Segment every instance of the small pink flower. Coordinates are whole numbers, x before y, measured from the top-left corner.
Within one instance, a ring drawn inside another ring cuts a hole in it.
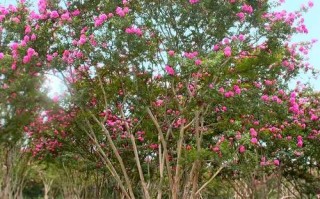
[[[244,4],[242,7],[242,11],[247,13],[250,14],[253,12],[253,9],[251,5]]]
[[[35,41],[37,37],[35,36],[37,35],[33,34],[31,36],[31,40],[34,41]]]
[[[20,23],[20,19],[18,17],[14,17],[10,20],[13,22],[19,24]]]
[[[258,142],[257,138],[253,137],[254,138],[250,138],[252,139],[250,140],[252,144],[257,144]]]
[[[31,26],[30,25],[26,25],[25,28],[25,34],[27,34],[31,33]]]
[[[265,157],[263,156],[261,159],[260,164],[261,166],[265,166],[268,165],[268,162],[267,162]]]
[[[227,99],[228,98],[234,97],[234,92],[232,91],[227,91],[229,92],[225,92],[224,95]]]
[[[164,100],[158,99],[155,104],[155,105],[159,107],[163,105]]]
[[[245,40],[245,36],[241,34],[238,36],[238,38],[240,41],[244,41]]]
[[[49,61],[49,62],[53,60],[53,56],[48,54],[46,57],[47,57],[47,61]]]
[[[220,47],[217,43],[215,46],[214,44],[213,51],[217,51],[221,48]]]
[[[232,54],[231,48],[228,46],[224,49],[224,54],[226,57],[230,57]]]
[[[69,12],[67,12],[61,15],[61,19],[64,21],[71,21],[71,16],[70,18]]]
[[[56,94],[53,98],[53,102],[55,103],[59,102],[59,96],[57,95]]]
[[[230,40],[228,38],[224,38],[223,41],[223,42],[225,45],[230,44]]]
[[[168,52],[169,56],[174,56],[175,54],[176,53],[172,50],[169,50]]]
[[[184,56],[189,59],[192,59],[196,57],[197,55],[198,57],[198,52],[196,51],[194,52],[188,52],[190,53],[186,52],[185,51]]]
[[[297,145],[297,147],[302,148],[303,146],[303,140],[298,140]]]
[[[50,15],[50,18],[55,19],[59,17],[59,15],[57,11],[52,11]]]
[[[242,12],[238,13],[236,15],[240,20],[242,23],[245,19],[245,14]]]
[[[135,30],[135,34],[139,36],[141,36],[143,34],[141,29],[140,28],[136,28]]]
[[[124,8],[118,7],[116,9],[116,14],[121,17],[123,17],[129,12],[129,8],[127,7]]]
[[[317,121],[319,119],[317,115],[312,114],[310,119],[313,121]]]
[[[78,9],[72,12],[73,17],[74,16],[78,16],[80,13],[80,11]]]
[[[196,59],[198,60],[195,60],[195,65],[199,66],[200,64],[201,66],[202,62],[200,59]]]
[[[279,166],[280,165],[280,161],[277,159],[276,158],[273,162],[275,166]]]
[[[223,106],[222,109],[223,112],[226,112],[227,111],[227,107]]]
[[[11,66],[11,68],[12,70],[16,70],[17,67],[15,61]]]
[[[166,64],[165,69],[168,74],[173,76],[174,74],[175,76],[175,72],[173,68],[168,65],[167,66]]]
[[[23,57],[23,63],[25,64],[31,61],[31,56],[30,56],[27,55]]]
[[[199,0],[189,0],[190,5],[191,4],[195,4],[199,2]]]
[[[245,146],[241,145],[239,147],[239,151],[240,153],[244,153],[246,150]]]
[[[254,128],[250,128],[250,133],[251,137],[257,137],[258,134]]]

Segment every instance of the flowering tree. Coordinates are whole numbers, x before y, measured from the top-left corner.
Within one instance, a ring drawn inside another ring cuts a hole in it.
[[[21,197],[23,188],[29,171],[28,165],[30,162],[30,155],[22,153],[25,135],[25,126],[29,124],[41,111],[49,102],[49,99],[45,93],[40,92],[43,80],[43,71],[39,61],[41,58],[41,49],[36,52],[37,46],[36,42],[30,42],[36,40],[35,34],[31,35],[27,25],[28,21],[27,19],[29,12],[25,4],[19,4],[19,6],[0,7],[1,12],[0,39],[1,52],[0,53],[0,62],[1,66],[0,71],[0,130],[1,165],[0,198],[17,198]]]
[[[316,194],[318,190],[312,190],[311,178],[316,182],[318,165],[317,145],[319,130],[319,95],[301,87],[289,91],[288,82],[302,70],[313,70],[305,60],[305,55],[315,41],[296,43],[289,42],[293,34],[309,32],[303,23],[302,13],[313,6],[312,1],[298,12],[272,11],[277,3],[268,1],[217,0],[137,1],[73,1],[65,2],[39,0],[37,13],[25,9],[25,16],[3,8],[2,23],[20,24],[23,29],[13,29],[22,36],[12,46],[9,72],[23,74],[24,68],[34,68],[39,71],[54,73],[63,79],[67,88],[65,98],[56,96],[54,108],[50,107],[39,113],[36,119],[25,126],[29,142],[27,150],[40,159],[55,160],[71,157],[76,161],[85,160],[107,170],[120,197],[129,198],[211,198],[220,194],[224,197],[252,198],[285,197],[289,194],[303,197],[305,192]],[[300,184],[303,180],[310,182],[307,192]],[[222,185],[231,189],[225,192],[218,189]],[[20,7],[25,8],[25,2],[21,1]],[[5,26],[7,30],[13,26]],[[81,198],[81,190],[77,195]]]

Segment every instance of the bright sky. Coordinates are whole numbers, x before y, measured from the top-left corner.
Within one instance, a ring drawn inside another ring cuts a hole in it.
[[[294,41],[309,41],[314,38],[319,40],[310,51],[309,58],[310,58],[309,63],[315,68],[320,71],[320,13],[320,0],[314,0],[314,7],[308,11],[305,15],[305,24],[309,30],[309,34],[305,35],[298,35],[294,37]],[[301,74],[295,81],[291,82],[290,87],[293,88],[296,81],[300,81],[304,83],[309,83],[316,90],[320,91],[320,75],[318,79],[312,78],[310,74]],[[300,8],[302,4],[307,4],[309,0],[286,0],[286,2],[279,8],[280,10],[284,9],[288,11],[294,11]],[[58,92],[64,87],[61,81],[57,78],[52,78],[52,80],[46,84],[50,87],[49,95],[54,95],[54,93]],[[3,5],[16,4],[16,0],[0,0],[0,4]],[[37,2],[37,0],[31,0],[31,2]]]
[[[304,15],[305,23],[309,31],[309,34],[305,34],[303,35],[301,34],[294,37],[294,41],[303,41],[307,40],[309,41],[314,38],[319,40],[310,51],[309,57],[309,61],[311,65],[315,68],[320,71],[320,1],[318,0],[313,0],[315,6],[311,9]],[[280,10],[284,9],[288,11],[293,11],[298,10],[301,6],[303,4],[307,5],[307,4],[309,0],[286,0],[285,4],[281,6]],[[318,79],[316,79],[312,78],[310,74],[302,74],[295,80],[300,81],[301,81],[305,83],[309,82],[312,87],[318,91],[320,91],[320,75]],[[291,86],[294,86],[295,84],[296,83],[292,82]]]

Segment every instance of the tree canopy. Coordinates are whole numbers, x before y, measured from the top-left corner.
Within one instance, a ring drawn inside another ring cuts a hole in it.
[[[0,6],[0,74],[1,146],[2,180],[0,186],[3,198],[28,198],[41,193],[46,198],[158,198],[187,199],[210,198],[310,198],[319,195],[319,166],[320,102],[319,93],[304,85],[298,84],[296,88],[290,89],[287,84],[303,71],[317,72],[307,62],[308,51],[316,41],[291,42],[291,36],[298,34],[307,34],[308,30],[304,23],[303,13],[314,6],[312,2],[295,12],[275,11],[280,2],[264,0],[164,0],[160,1],[72,0],[68,1],[52,0],[39,0],[35,9],[30,2],[22,0],[15,5]],[[51,99],[47,95],[44,83],[48,75],[55,75],[64,81],[65,90]]]

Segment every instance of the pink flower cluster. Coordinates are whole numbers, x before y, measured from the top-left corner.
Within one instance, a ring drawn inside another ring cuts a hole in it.
[[[192,52],[186,52],[184,53],[184,57],[189,58],[187,59],[192,59],[196,57],[197,55],[198,57],[198,52],[196,51]]]
[[[129,34],[136,34],[138,36],[142,36],[143,33],[141,29],[133,26],[126,28],[125,32]]]
[[[167,73],[168,74],[172,76],[175,75],[175,71],[174,70],[171,66],[167,65],[166,64],[165,69]]]
[[[27,51],[27,56],[26,54],[23,58],[23,63],[25,64],[30,62],[33,56],[38,56],[38,53],[32,48],[28,48]]]
[[[244,12],[248,14],[252,14],[253,13],[253,9],[251,5],[245,4],[243,4],[241,8],[242,12]]]
[[[249,133],[250,131],[251,140],[250,140],[252,144],[258,144],[258,139],[257,138],[258,134],[256,130],[254,128],[250,128]]]
[[[195,4],[199,2],[201,0],[189,0],[190,5],[191,4]]]
[[[128,12],[129,14],[129,8],[128,7],[120,8],[122,7],[117,7],[116,10],[116,14],[121,17],[124,17]]]
[[[103,14],[99,15],[98,17],[94,17],[94,23],[95,27],[97,27],[101,26],[104,22],[108,20],[108,19],[113,17],[113,14],[111,13],[107,14],[109,15]]]

